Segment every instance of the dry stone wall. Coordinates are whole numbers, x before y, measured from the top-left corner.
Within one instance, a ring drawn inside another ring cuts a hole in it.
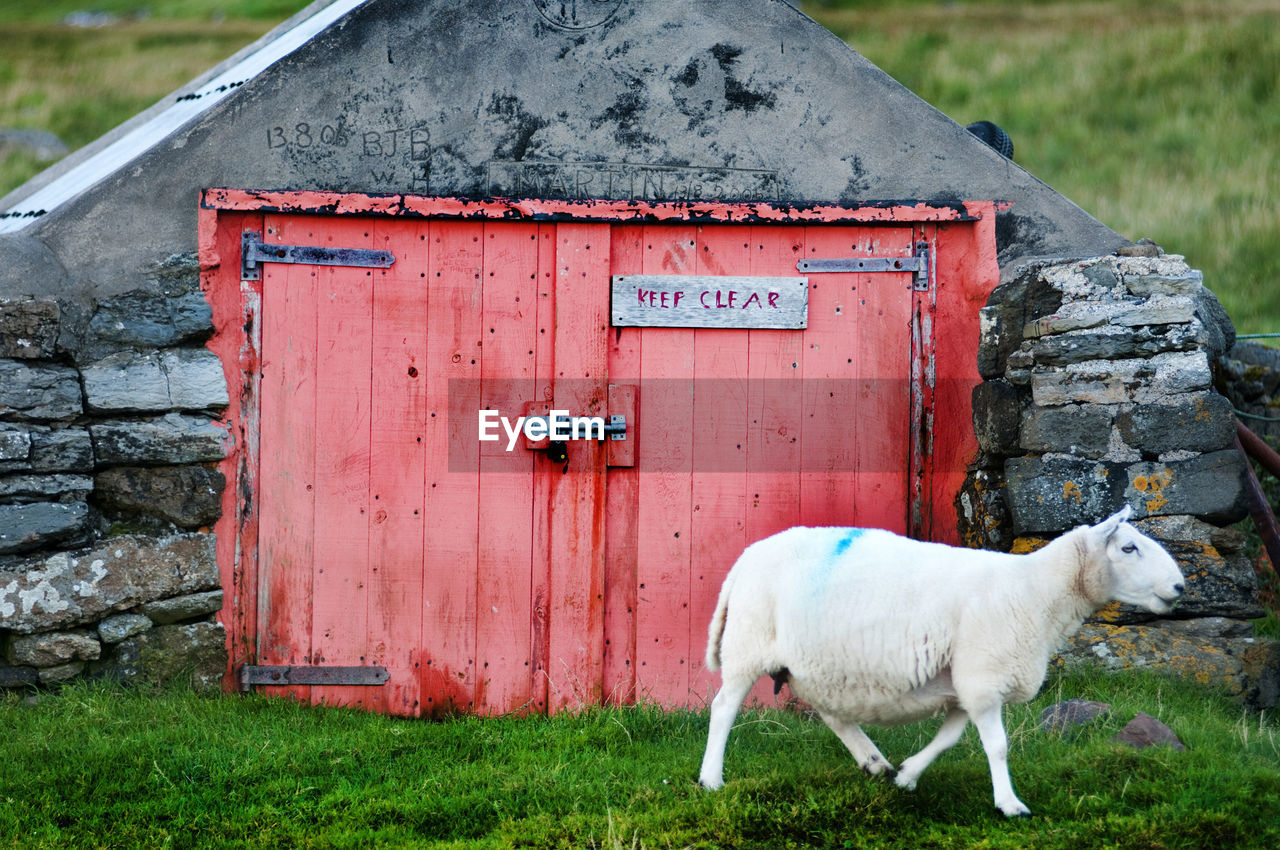
[[[1261,616],[1257,580],[1242,534],[1229,526],[1248,514],[1244,457],[1235,449],[1233,403],[1214,389],[1217,364],[1234,343],[1234,329],[1214,295],[1181,257],[1148,250],[1145,255],[1037,262],[1020,268],[1014,277],[996,289],[983,310],[979,367],[984,380],[974,391],[974,424],[981,451],[959,500],[962,534],[969,544],[1008,551],[1030,551],[1069,528],[1099,520],[1127,503],[1134,509],[1136,526],[1166,545],[1187,575],[1187,595],[1169,619],[1158,620],[1142,611],[1117,605],[1100,611],[1056,660],[1059,665],[1098,664],[1113,669],[1161,667],[1224,685],[1259,706],[1273,706],[1280,695],[1280,645],[1253,637],[1250,619]]]
[[[229,401],[220,361],[202,345],[213,329],[192,257],[175,257],[132,291],[90,307],[53,299],[0,300],[0,651],[0,687],[33,686],[86,676],[162,682],[184,677],[199,687],[218,687],[226,665],[225,636],[215,617],[223,602],[210,525],[219,517],[224,480],[216,465],[226,454],[228,435],[215,419]]]

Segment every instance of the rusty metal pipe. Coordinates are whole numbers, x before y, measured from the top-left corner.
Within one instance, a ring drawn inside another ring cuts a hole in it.
[[[1255,440],[1262,442],[1259,438],[1237,421],[1237,430],[1236,447],[1246,456],[1245,473],[1246,483],[1250,504],[1250,515],[1260,536],[1271,563],[1273,570],[1280,569],[1280,531],[1273,511],[1264,493],[1251,464],[1247,462],[1249,454],[1245,450],[1242,434],[1246,433]]]
[[[1238,438],[1245,452],[1256,460],[1272,475],[1280,480],[1280,455],[1243,423],[1238,418],[1235,423]]]

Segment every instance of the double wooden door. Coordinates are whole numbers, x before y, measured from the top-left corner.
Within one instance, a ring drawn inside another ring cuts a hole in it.
[[[746,544],[793,525],[859,525],[911,532],[913,503],[930,458],[920,427],[931,328],[914,271],[800,273],[805,258],[912,256],[931,224],[508,220],[494,217],[345,217],[269,211],[221,215],[204,238],[208,254],[233,253],[240,230],[260,228],[263,243],[387,250],[395,262],[387,268],[265,263],[258,281],[234,283],[245,319],[221,349],[244,380],[234,415],[242,431],[235,536],[233,663],[297,667],[384,667],[390,676],[383,685],[297,684],[279,689],[311,701],[354,704],[397,714],[539,712],[609,701],[701,706],[716,687],[703,662],[706,631],[722,578]],[[804,329],[613,326],[610,282],[620,274],[719,278],[808,277]],[[550,451],[526,439],[479,440],[482,410],[508,420],[549,409],[584,417],[626,415],[624,439],[573,439]],[[223,255],[212,275],[236,276],[238,265]]]

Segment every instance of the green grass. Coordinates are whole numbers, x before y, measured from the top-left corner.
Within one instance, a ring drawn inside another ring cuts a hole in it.
[[[961,124],[987,118],[1004,127],[1015,142],[1017,162],[1118,232],[1133,239],[1149,237],[1202,270],[1241,332],[1280,332],[1280,260],[1273,247],[1280,225],[1280,69],[1280,1],[1232,0],[1216,3],[1132,0],[1021,3],[987,0],[980,2],[867,2],[806,4],[806,10],[882,68]]]
[[[803,8],[904,84],[962,124],[985,118],[1003,126],[1015,140],[1018,163],[1130,239],[1150,237],[1203,271],[1241,332],[1280,332],[1280,253],[1273,248],[1280,224],[1280,88],[1280,0],[1096,0],[1084,4],[1073,0],[945,0],[810,0]],[[0,126],[50,129],[74,149],[92,140],[194,77],[306,4],[302,0],[55,0],[0,0]],[[0,152],[0,196],[49,164]],[[61,23],[67,13],[81,9],[112,12],[120,22],[100,29],[74,29]]]
[[[834,736],[821,723],[791,712],[759,711],[743,714],[729,744],[725,790],[708,794],[695,784],[706,728],[706,714],[641,708],[599,709],[547,718],[456,718],[440,722],[396,719],[256,697],[200,697],[184,691],[138,692],[101,684],[74,686],[30,704],[11,694],[0,703],[0,846],[28,848],[65,847],[727,847],[1254,848],[1280,840],[1280,743],[1273,719],[1245,713],[1234,702],[1173,680],[1150,676],[1057,678],[1033,704],[1006,710],[1015,787],[1036,816],[1008,822],[993,808],[986,764],[973,730],[925,774],[914,794],[862,775]],[[1112,702],[1114,711],[1096,725],[1067,738],[1035,730],[1035,718],[1047,704],[1072,695]],[[1135,751],[1108,740],[1139,710],[1168,722],[1190,749]],[[872,733],[887,755],[897,762],[924,743],[937,721]]]

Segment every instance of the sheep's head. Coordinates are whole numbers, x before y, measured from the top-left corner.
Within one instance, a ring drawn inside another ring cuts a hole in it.
[[[1183,576],[1175,561],[1161,545],[1126,522],[1132,511],[1127,505],[1118,512],[1089,530],[1091,548],[1105,569],[1098,570],[1107,585],[1106,595],[1111,599],[1143,607],[1156,614],[1168,613],[1182,595],[1185,585]]]

